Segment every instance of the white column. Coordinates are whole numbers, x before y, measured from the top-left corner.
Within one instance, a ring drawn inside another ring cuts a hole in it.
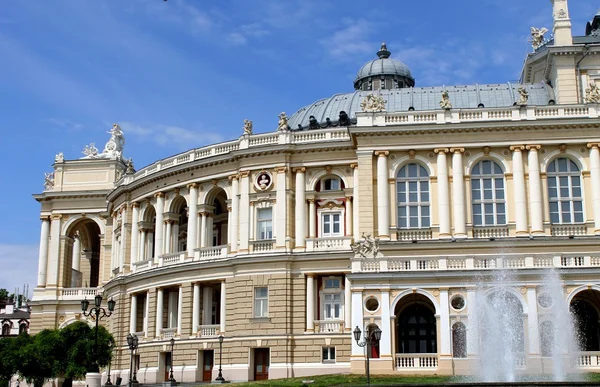
[[[211,323],[212,311],[212,287],[204,286],[203,289],[203,325],[210,325]]]
[[[377,163],[377,187],[378,209],[378,234],[380,238],[389,239],[389,216],[390,212],[389,207],[389,194],[388,171],[387,157],[390,153],[387,151],[376,151],[374,155],[378,156]]]
[[[362,299],[362,291],[352,291],[352,321],[351,330],[353,330],[358,326],[364,334],[363,310]],[[360,348],[352,336],[351,343],[352,341],[352,347],[351,358],[356,358],[357,357],[364,358],[364,350],[361,346]]]
[[[309,199],[309,238],[316,238],[317,235],[316,230],[316,214],[315,203],[315,199]]]
[[[50,237],[49,254],[47,270],[47,277],[46,282],[47,286],[57,286],[58,282],[58,273],[60,249],[60,232],[62,215],[53,215],[52,217],[50,229]]]
[[[275,244],[276,248],[286,249],[287,225],[287,213],[286,209],[287,205],[286,194],[286,175],[287,167],[278,167],[276,170],[276,181],[277,185],[276,190],[275,217],[275,223],[276,227],[274,231],[275,235]]]
[[[169,219],[165,220],[166,225],[165,244],[165,248],[164,253],[167,254],[172,253],[172,242],[173,238],[172,231],[172,225],[173,221]]]
[[[41,228],[40,243],[40,247],[38,261],[38,280],[37,287],[46,287],[47,264],[49,243],[50,223],[48,216],[41,218],[42,223]]]
[[[454,235],[457,238],[466,238],[465,207],[465,195],[464,176],[462,154],[464,152],[464,148],[451,148],[450,151],[453,152],[452,160],[453,184],[452,182],[453,201]]]
[[[164,194],[159,192],[155,196],[157,200],[156,205],[155,235],[155,244],[154,248],[155,254],[155,258],[163,254],[163,242],[164,220]]]
[[[131,333],[135,333],[136,331],[137,319],[137,296],[132,294],[131,299],[130,319],[130,323],[129,332]]]
[[[440,314],[439,312],[440,320],[440,342],[441,355],[451,355],[450,332],[449,300],[448,289],[440,289]]]
[[[383,289],[381,295],[381,337],[379,345],[380,347],[380,356],[383,358],[392,358],[391,347],[391,343],[392,337],[391,337],[390,304],[390,294],[389,289]]]
[[[600,235],[600,152],[598,143],[591,143],[586,145],[590,148],[590,172],[592,188],[593,208],[594,219],[595,229],[594,231],[596,235]]]
[[[305,189],[305,174],[306,168],[302,167],[294,170],[296,172],[295,191],[295,246],[298,248],[305,248],[306,246],[305,238],[306,236],[305,232],[306,228],[305,222],[306,218],[305,207],[306,200]]]
[[[314,277],[311,275],[307,275],[306,280],[306,332],[314,332],[314,311],[315,309],[314,304],[315,300],[314,289]]]
[[[353,198],[350,196],[346,196],[346,202],[345,200],[346,208],[345,220],[346,226],[346,230],[345,235],[348,236],[352,236],[353,234],[353,204],[352,206]]]
[[[528,332],[527,336],[529,340],[529,354],[541,354],[539,332],[538,314],[537,303],[537,299],[536,288],[532,286],[533,287],[527,287],[527,295],[528,311],[527,315],[528,325]],[[556,330],[557,334],[563,334],[557,331]]]
[[[446,239],[451,238],[450,219],[449,190],[449,183],[447,161],[447,157],[446,153],[450,150],[447,148],[434,149],[434,151],[437,155],[437,190],[439,234],[439,239]]]
[[[117,228],[117,221],[116,212],[113,212],[112,219],[112,225],[111,248],[111,276],[112,274],[112,270],[117,267],[118,257],[118,250],[116,230]]]
[[[147,237],[147,231],[145,228],[141,230],[141,234],[139,252],[139,260],[143,261],[147,259],[147,252],[146,248],[147,242],[146,243]]]
[[[229,224],[230,236],[229,242],[231,252],[237,252],[238,248],[239,233],[238,229],[239,221],[239,198],[238,194],[239,190],[239,181],[237,175],[230,176],[232,183],[232,188],[231,211],[231,220]]]
[[[72,254],[72,269],[78,271],[80,271],[81,248],[81,241],[79,231],[76,231],[74,235],[73,249]]]
[[[347,274],[345,275],[344,294],[344,322],[345,330],[351,330],[352,326],[351,317],[351,284]]]
[[[192,311],[192,332],[191,330],[192,335],[196,334],[198,329],[199,324],[200,304],[200,284],[196,282],[193,286],[193,290]]]
[[[197,219],[198,215],[197,211],[198,199],[198,186],[195,182],[187,186],[189,191],[188,204],[188,225],[187,242],[186,240],[187,248],[187,257],[194,257],[194,250],[196,249],[197,233]]]
[[[156,323],[156,334],[155,332],[156,337],[160,337],[161,335],[161,331],[163,327],[163,312],[164,304],[163,306],[164,299],[163,301],[164,295],[163,290],[162,288],[157,290]]]
[[[520,144],[515,146],[511,146],[513,167],[513,183],[514,191],[516,236],[528,236],[527,211],[524,170],[523,163],[522,151],[526,148]]]
[[[224,279],[222,282],[221,280],[220,302],[220,332],[221,334],[225,332],[226,330],[226,283]]]
[[[353,201],[358,203],[359,186],[358,165],[356,164],[350,164],[353,172]],[[360,236],[358,235],[359,225],[359,212],[356,208],[353,213],[353,235],[356,242]]]
[[[212,213],[208,213],[206,219],[206,246],[209,247],[213,247],[214,226],[214,214]]]
[[[538,151],[541,147],[541,145],[527,145],[525,149],[529,150],[528,157],[529,183],[529,201],[530,211],[531,233],[534,235],[544,235],[543,220],[542,186],[541,183],[540,168],[538,156]]]
[[[207,247],[207,217],[208,213],[204,211],[200,213],[200,247],[203,248]]]
[[[120,241],[119,264],[120,273],[124,272],[125,258],[125,249],[127,242],[127,231],[126,227],[127,221],[127,204],[123,204],[122,210],[121,221],[121,236]]]
[[[148,291],[146,295],[144,313],[144,319],[143,323],[144,337],[148,337],[148,331],[149,317],[150,297],[150,291]]]
[[[132,203],[132,223],[131,240],[130,269],[131,271],[133,267],[132,264],[140,260],[138,253],[139,241],[138,242],[139,236],[139,203]]]
[[[240,202],[239,239],[239,252],[247,252],[249,248],[249,230],[250,226],[249,221],[250,206],[249,195],[249,188],[250,184],[249,173],[248,171],[240,172],[241,181],[240,184],[241,193],[240,198]]]
[[[249,218],[248,237],[250,241],[252,241],[256,240],[255,231],[256,233],[256,228],[255,213],[256,215],[255,206],[255,202],[250,202]]]
[[[183,300],[183,287],[179,286],[178,292],[177,311],[177,334],[181,336],[182,326],[182,320]]]

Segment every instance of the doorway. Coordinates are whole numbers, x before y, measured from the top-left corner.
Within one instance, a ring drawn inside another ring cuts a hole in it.
[[[214,351],[212,350],[204,350],[203,352],[202,381],[205,382],[211,382],[212,380],[212,373],[214,365]]]
[[[255,348],[254,351],[254,380],[258,381],[259,380],[268,380],[269,358],[269,348]]]
[[[172,359],[171,354],[171,352],[164,352],[164,381],[168,381],[170,376],[171,364]]]

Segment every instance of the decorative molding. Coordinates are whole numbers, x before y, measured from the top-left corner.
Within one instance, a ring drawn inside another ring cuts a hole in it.
[[[275,167],[274,169],[275,173],[286,173],[288,169],[286,166],[282,166],[284,167]]]
[[[198,188],[198,183],[190,183],[185,186],[189,189],[194,188]]]
[[[376,151],[374,152],[375,156],[381,156],[385,157],[389,155],[390,152],[388,151]]]
[[[450,148],[450,152],[453,153],[463,153],[465,152],[465,148]]]
[[[295,173],[305,173],[306,171],[306,167],[296,167],[298,168],[294,168],[291,170]]]
[[[250,171],[240,171],[239,174],[240,178],[245,178],[249,176],[250,175]]]
[[[413,149],[410,149],[408,152],[409,159],[413,160],[414,158],[415,160],[416,153],[417,152]]]
[[[526,144],[526,149],[529,150],[540,150],[542,146],[537,144],[528,144],[527,146]]]
[[[449,153],[450,151],[450,149],[448,148],[435,148],[434,151],[434,153],[438,154],[441,153]]]
[[[515,151],[521,151],[525,149],[525,146],[523,145],[511,145],[509,148],[510,150],[514,152]]]
[[[228,175],[228,179],[229,181],[238,180],[239,178],[239,174],[234,174],[229,176]]]
[[[158,192],[154,194],[154,197],[157,198],[163,197],[166,195],[162,192]]]
[[[558,150],[559,149],[561,154],[562,154],[566,153],[567,147],[567,145],[565,144],[561,144],[558,146]]]
[[[485,156],[489,156],[491,149],[492,148],[488,146],[484,146],[482,149]]]
[[[587,143],[587,148],[596,148],[600,147],[600,143]]]

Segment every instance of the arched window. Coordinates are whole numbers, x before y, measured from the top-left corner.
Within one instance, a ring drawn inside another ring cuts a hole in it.
[[[467,358],[467,343],[466,328],[463,322],[456,322],[452,327],[452,335],[453,357],[456,358]]]
[[[600,351],[600,328],[599,315],[595,307],[591,303],[584,299],[575,299],[570,306],[570,311],[574,318],[577,335],[579,338],[579,346],[582,351]]]
[[[471,175],[473,222],[473,226],[485,226],[506,225],[505,193],[504,188],[504,174],[502,168],[496,163],[490,160],[483,160],[478,163],[472,168]]]
[[[10,334],[11,328],[9,323],[4,323],[2,326],[2,336],[9,336]]]
[[[321,180],[321,191],[337,191],[342,189],[341,179],[337,177],[327,177]]]
[[[417,302],[406,307],[400,314],[397,321],[397,327],[399,334],[399,340],[398,353],[437,353],[436,334],[436,319],[433,311],[429,307]]]
[[[367,327],[368,333],[367,333],[370,338],[373,345],[370,346],[370,353],[368,354],[370,358],[380,358],[380,342],[376,341],[375,334],[374,336],[374,331],[380,328],[375,324],[371,324]]]
[[[26,333],[27,331],[27,324],[25,323],[21,323],[19,326],[19,334]]]
[[[429,175],[425,168],[420,165],[415,163],[411,163],[401,168],[397,175],[397,196],[398,218],[398,227],[403,229],[418,228],[430,228],[430,208],[429,185]]]
[[[581,181],[581,173],[577,165],[572,160],[562,157],[554,160],[549,164],[547,169],[548,191],[550,214],[550,220],[552,224],[558,224],[581,223],[584,221],[583,214],[583,205]]]

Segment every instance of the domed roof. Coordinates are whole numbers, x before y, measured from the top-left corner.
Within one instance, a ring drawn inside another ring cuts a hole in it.
[[[411,74],[410,70],[406,64],[398,60],[389,58],[391,54],[387,49],[385,42],[383,42],[380,49],[377,53],[378,59],[375,59],[368,62],[361,67],[354,82],[355,87],[357,90],[362,82],[360,81],[371,77],[377,77],[383,75],[394,76],[407,79],[409,86],[414,86],[414,79]]]

